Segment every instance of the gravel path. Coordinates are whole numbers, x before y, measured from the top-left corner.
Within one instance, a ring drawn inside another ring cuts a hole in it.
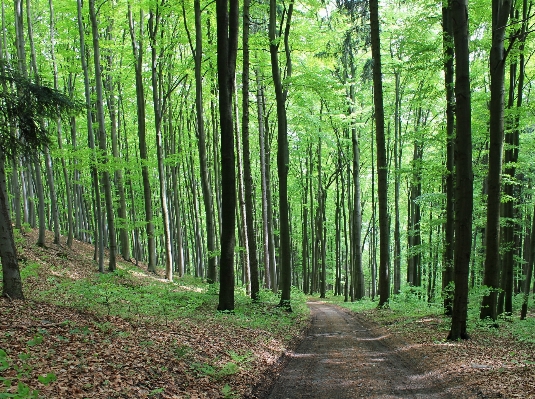
[[[363,320],[359,316],[335,305],[316,301],[308,303],[312,316],[312,325],[306,337],[297,349],[289,356],[289,360],[267,398],[276,399],[320,398],[324,399],[367,398],[419,398],[442,399],[451,398],[444,388],[444,384],[437,375],[423,372],[421,361],[410,358],[410,353],[404,344],[396,341],[394,337],[386,336],[380,328]]]

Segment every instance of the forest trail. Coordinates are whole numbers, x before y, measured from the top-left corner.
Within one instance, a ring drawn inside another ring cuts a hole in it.
[[[441,376],[425,372],[425,359],[414,359],[406,346],[390,335],[384,335],[383,329],[365,320],[358,315],[335,305],[317,301],[308,302],[311,311],[312,325],[305,339],[289,357],[288,363],[280,374],[267,399],[276,399],[321,398],[326,399],[365,398],[427,398],[442,399],[454,397],[447,393],[446,387],[452,388],[452,381],[443,381]]]

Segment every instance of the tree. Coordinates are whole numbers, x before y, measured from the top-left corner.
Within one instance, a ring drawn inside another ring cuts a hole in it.
[[[98,27],[98,23],[96,13],[94,0],[89,0],[90,17],[92,30],[93,46],[93,54],[95,71],[96,99],[96,109],[99,136],[98,137],[99,148],[106,164],[107,161],[107,150],[104,111],[104,103],[102,73],[100,61],[100,51]],[[106,219],[108,232],[109,246],[109,270],[113,272],[116,268],[116,244],[115,223],[113,209],[113,202],[109,172],[105,168],[102,173],[102,184],[105,196],[106,214]]]
[[[455,130],[454,99],[454,56],[453,37],[451,13],[451,0],[444,0],[442,8],[443,41],[444,57],[444,68],[446,99],[446,132],[447,138],[446,149],[447,153],[446,158],[446,162],[447,174],[445,179],[446,205],[446,212],[443,266],[442,282],[442,286],[444,297],[444,306],[445,314],[451,316],[452,312],[452,302],[450,285],[453,281],[454,237],[454,198],[455,194],[454,189],[454,138]]]
[[[143,30],[144,22],[143,11],[140,9],[140,31],[139,40],[136,40],[136,35],[134,29],[134,23],[130,4],[128,7],[128,15],[135,69],[136,100],[137,108],[138,134],[139,144],[139,152],[141,159],[141,163],[143,186],[144,205],[146,229],[148,244],[148,272],[156,272],[156,248],[153,216],[152,195],[150,182],[149,169],[147,164],[149,157],[147,148],[146,129],[146,119],[144,86],[142,73],[143,65]]]
[[[214,209],[212,188],[210,182],[207,154],[207,148],[203,104],[203,83],[202,70],[203,50],[200,0],[194,0],[195,24],[195,47],[194,47],[187,28],[184,3],[182,4],[183,9],[184,21],[195,65],[195,99],[197,143],[199,155],[201,184],[206,220],[206,232],[208,255],[208,260],[207,281],[214,284],[216,280],[216,264],[217,260],[215,243],[216,241],[216,235]]]
[[[451,328],[448,336],[449,340],[467,339],[468,276],[471,252],[473,199],[472,146],[471,119],[470,64],[468,44],[469,40],[468,23],[468,0],[452,1],[451,17],[453,24],[454,49],[456,62],[455,69],[456,130],[455,166],[456,170],[455,203],[463,206],[455,206],[455,238],[454,261],[454,280],[455,288],[453,304]]]
[[[385,138],[382,74],[381,67],[379,14],[378,11],[378,0],[370,0],[369,4],[370,10],[371,44],[373,63],[373,77],[374,105],[376,128],[377,156],[378,191],[379,213],[380,241],[379,278],[379,292],[380,298],[378,306],[380,307],[386,305],[389,300],[390,287],[389,268],[389,227],[388,204],[387,158]]]
[[[3,290],[2,295],[13,299],[24,299],[12,224],[9,209],[5,170],[6,160],[10,160],[22,154],[33,156],[50,144],[50,138],[40,122],[41,118],[56,118],[62,113],[66,113],[76,108],[76,104],[59,91],[31,82],[27,78],[16,72],[7,64],[2,61],[0,65],[0,217],[0,259],[2,264],[3,282]],[[12,127],[18,131],[18,135],[13,135]]]
[[[249,83],[250,55],[249,46],[250,16],[250,0],[244,0],[243,11],[243,61],[242,84],[243,95],[242,110],[242,124],[243,168],[245,188],[246,223],[247,229],[247,240],[249,247],[249,260],[251,287],[251,297],[253,301],[259,300],[259,281],[258,270],[257,247],[256,238],[254,228],[253,185],[253,179],[251,165],[249,127]]]
[[[500,218],[502,161],[504,128],[504,95],[505,61],[506,55],[504,47],[505,32],[511,5],[511,0],[492,0],[492,45],[490,55],[490,83],[491,87],[490,110],[490,132],[489,155],[487,211],[487,221],[485,233],[486,241],[485,268],[483,284],[490,289],[490,293],[484,297],[481,305],[480,318],[484,319],[488,317],[495,321],[497,317],[497,302],[499,283],[500,237]]]
[[[291,312],[290,294],[291,290],[291,274],[292,270],[290,240],[288,198],[288,180],[289,158],[286,104],[288,89],[283,88],[278,58],[279,41],[277,39],[277,0],[270,0],[270,7],[269,30],[271,65],[276,98],[277,122],[277,166],[279,182],[280,245],[281,283],[281,295],[280,306]],[[283,40],[286,58],[286,77],[291,76],[292,67],[290,55],[289,41],[289,34],[294,2],[291,0],[288,6]]]
[[[218,51],[217,64],[219,91],[219,107],[221,139],[221,166],[222,204],[221,208],[222,224],[220,268],[220,285],[218,311],[234,311],[234,257],[236,214],[236,167],[235,163],[232,100],[238,41],[238,21],[239,17],[238,0],[218,0],[216,4],[217,26],[217,47]]]

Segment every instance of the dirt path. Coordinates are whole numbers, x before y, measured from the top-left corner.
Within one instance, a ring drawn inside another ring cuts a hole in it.
[[[316,398],[329,399],[362,398],[431,398],[442,399],[451,398],[444,388],[452,383],[445,384],[436,374],[421,372],[425,367],[425,359],[413,359],[404,344],[396,341],[393,337],[382,335],[381,329],[361,319],[358,315],[345,310],[335,305],[315,301],[309,303],[312,316],[312,325],[306,337],[294,353],[289,355],[289,360],[267,398],[272,399]]]

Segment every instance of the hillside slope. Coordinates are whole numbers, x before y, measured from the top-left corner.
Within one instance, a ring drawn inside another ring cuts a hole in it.
[[[28,231],[17,238],[27,301],[0,300],[0,377],[7,386],[6,392],[22,392],[36,390],[35,397],[58,398],[190,398],[255,397],[254,388],[271,372],[281,356],[308,325],[308,315],[303,298],[297,299],[294,313],[288,314],[276,308],[277,298],[264,291],[262,303],[253,305],[245,295],[237,292],[236,313],[232,315],[216,313],[217,298],[216,289],[190,277],[170,284],[159,275],[148,274],[142,266],[120,260],[117,273],[99,274],[93,256],[93,246],[76,241],[72,249],[52,243],[53,236],[47,236],[47,248],[36,247],[36,232]]]

